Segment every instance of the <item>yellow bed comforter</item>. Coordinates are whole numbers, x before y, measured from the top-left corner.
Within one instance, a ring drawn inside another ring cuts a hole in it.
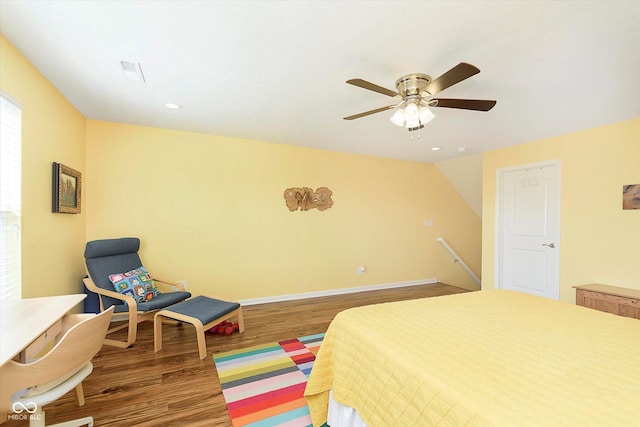
[[[330,325],[313,367],[305,392],[315,427],[326,422],[329,389],[337,402],[355,408],[369,427],[396,426],[613,426],[640,425],[640,321],[516,292],[496,290],[485,291],[354,308],[340,313]]]

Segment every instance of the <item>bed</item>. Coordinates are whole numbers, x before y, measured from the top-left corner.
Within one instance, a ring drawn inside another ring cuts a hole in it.
[[[313,367],[305,392],[314,426],[320,426],[327,422],[330,393],[334,414],[330,427],[341,427],[340,416],[335,416],[335,406],[352,412],[369,427],[396,426],[548,426],[629,425],[639,422],[640,394],[640,321],[513,291],[485,290],[469,293],[374,305],[346,310],[338,314],[329,327]],[[347,419],[343,425],[354,425]]]

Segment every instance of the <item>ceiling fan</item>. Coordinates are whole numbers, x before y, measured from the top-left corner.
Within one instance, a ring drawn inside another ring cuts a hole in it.
[[[408,131],[414,131],[422,128],[435,117],[428,107],[440,107],[484,111],[488,111],[496,105],[496,100],[482,100],[435,98],[429,98],[444,90],[480,72],[478,68],[470,64],[462,62],[435,79],[426,74],[416,73],[406,75],[399,78],[396,82],[397,92],[360,79],[350,79],[346,83],[386,95],[395,98],[402,99],[399,103],[390,105],[343,118],[347,120],[352,120],[388,110],[398,108],[390,120],[396,125],[406,127]]]

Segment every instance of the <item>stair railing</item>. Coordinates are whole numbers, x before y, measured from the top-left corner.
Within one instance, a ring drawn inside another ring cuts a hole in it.
[[[472,271],[464,261],[451,247],[442,237],[436,238],[445,248],[452,256],[454,259],[454,263],[459,263],[465,270],[480,286],[481,282],[477,275]]]

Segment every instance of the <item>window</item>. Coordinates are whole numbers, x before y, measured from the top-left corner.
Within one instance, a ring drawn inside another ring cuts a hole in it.
[[[21,110],[21,105],[0,90],[0,300],[21,298]]]

